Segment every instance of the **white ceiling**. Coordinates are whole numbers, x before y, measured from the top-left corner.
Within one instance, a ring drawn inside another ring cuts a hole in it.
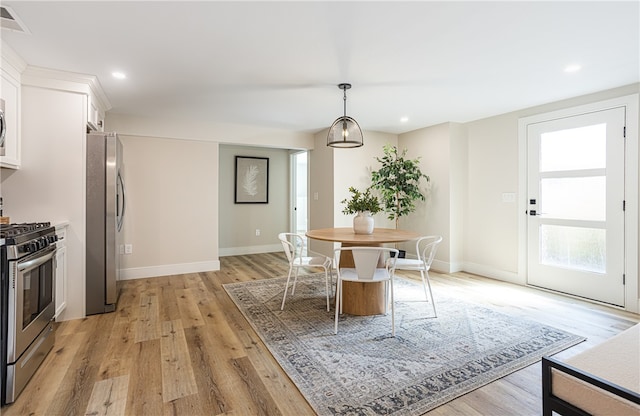
[[[640,82],[640,1],[612,2],[431,2],[307,2],[134,1],[112,2],[82,1],[70,2],[6,1],[1,4],[12,9],[32,33],[28,34],[2,30],[2,39],[30,65],[97,76],[111,104],[111,112],[168,118],[197,119],[315,132],[329,126],[343,111],[342,91],[336,85],[344,81],[354,85],[347,93],[347,113],[358,121],[363,129],[399,133],[448,121],[465,122],[553,101]],[[580,64],[583,70],[570,74],[562,71],[568,64]],[[111,78],[112,71],[124,71],[128,78],[122,82]],[[400,123],[401,116],[409,117],[409,122]]]

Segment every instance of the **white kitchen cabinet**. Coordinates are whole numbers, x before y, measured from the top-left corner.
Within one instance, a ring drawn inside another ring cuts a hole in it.
[[[99,131],[103,131],[103,115],[96,103],[95,99],[93,98],[91,94],[88,94],[87,99],[87,123],[88,127],[92,130]]]
[[[67,249],[66,242],[67,224],[61,224],[56,226],[56,233],[58,237],[56,256],[55,291],[55,316],[56,318],[63,312],[66,307],[67,295]]]
[[[20,139],[20,82],[13,77],[3,68],[1,68],[1,77],[0,96],[5,102],[5,120],[6,126],[5,149],[5,155],[0,157],[0,167],[16,169],[20,167],[21,162],[20,157],[21,146]]]

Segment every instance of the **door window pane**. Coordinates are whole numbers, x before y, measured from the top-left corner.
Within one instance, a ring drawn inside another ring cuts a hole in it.
[[[606,221],[606,176],[601,176],[588,177],[554,178],[541,179],[540,213],[547,218],[599,221]]]
[[[540,264],[599,273],[606,273],[606,233],[604,229],[595,229],[548,225],[540,225]]]
[[[606,168],[606,123],[594,125],[555,131],[541,134],[540,141],[540,172]]]

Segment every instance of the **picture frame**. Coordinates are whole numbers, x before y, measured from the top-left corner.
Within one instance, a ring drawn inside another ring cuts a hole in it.
[[[269,191],[268,187],[269,181],[269,158],[263,157],[235,156],[235,163],[234,190],[234,202],[237,204],[267,204]]]

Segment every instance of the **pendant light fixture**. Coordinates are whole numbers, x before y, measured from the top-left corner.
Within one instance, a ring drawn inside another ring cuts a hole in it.
[[[351,84],[346,83],[342,83],[337,86],[344,91],[344,115],[334,121],[329,130],[327,138],[327,146],[339,148],[350,148],[361,147],[363,144],[363,135],[359,125],[354,119],[346,115],[346,90],[351,88]]]

